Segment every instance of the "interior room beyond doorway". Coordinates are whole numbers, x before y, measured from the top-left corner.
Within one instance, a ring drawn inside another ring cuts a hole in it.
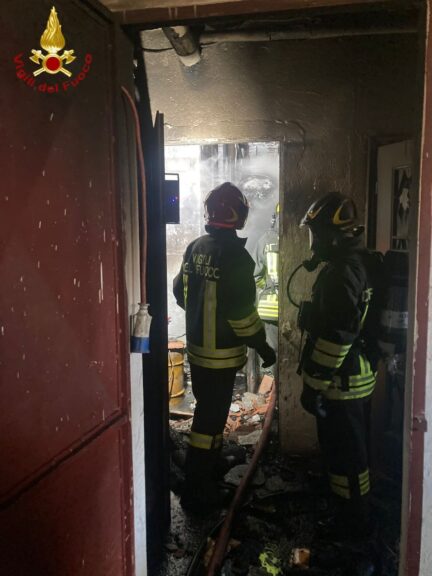
[[[279,169],[280,163],[278,142],[244,142],[234,143],[176,145],[165,147],[165,169],[167,174],[178,174],[180,185],[180,223],[167,225],[167,260],[168,310],[169,321],[168,330],[170,351],[168,359],[169,363],[169,385],[170,407],[177,412],[193,413],[193,396],[187,378],[187,369],[184,378],[178,366],[187,361],[184,354],[185,338],[185,319],[184,312],[176,303],[171,289],[173,281],[181,266],[183,253],[190,242],[205,233],[204,200],[209,191],[225,181],[231,181],[238,186],[247,197],[250,207],[249,215],[244,229],[238,232],[240,237],[247,238],[246,247],[253,258],[258,240],[274,223],[274,217],[279,199]],[[248,368],[256,370],[256,362],[248,362]],[[248,382],[250,381],[245,368],[245,375]],[[258,380],[254,372],[254,382]]]

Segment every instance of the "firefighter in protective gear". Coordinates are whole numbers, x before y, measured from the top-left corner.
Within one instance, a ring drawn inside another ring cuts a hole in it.
[[[191,369],[192,386],[196,404],[186,460],[186,477],[181,502],[184,507],[197,510],[202,510],[219,504],[219,495],[215,477],[221,450],[225,423],[229,412],[236,373],[245,363],[247,346],[255,348],[264,361],[263,366],[271,366],[275,361],[275,353],[266,340],[264,326],[258,315],[255,305],[254,263],[244,246],[246,241],[237,236],[236,230],[242,229],[246,221],[249,208],[247,199],[235,185],[226,182],[210,192],[205,201],[206,234],[196,239],[187,247],[180,272],[174,280],[174,294],[177,302],[186,312],[187,353]]]
[[[361,246],[360,236],[364,229],[356,224],[356,207],[352,200],[334,191],[313,203],[300,224],[309,227],[314,260],[326,263],[318,275],[312,291],[312,298],[306,323],[307,339],[302,355],[301,368],[304,386],[301,400],[304,408],[316,417],[319,442],[325,458],[331,490],[338,504],[337,525],[345,535],[363,535],[369,528],[368,496],[370,489],[368,454],[369,414],[370,400],[376,382],[376,366],[371,355],[367,353],[366,332],[366,321],[375,282],[371,254]]]
[[[279,280],[278,276],[279,266],[279,203],[277,203],[272,219],[271,226],[258,240],[255,250],[255,266],[254,275],[258,293],[258,314],[265,324],[267,338],[271,346],[277,351],[278,347],[278,300]]]

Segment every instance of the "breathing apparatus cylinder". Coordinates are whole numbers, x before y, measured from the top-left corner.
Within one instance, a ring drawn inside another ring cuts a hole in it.
[[[380,333],[379,344],[382,351],[386,356],[392,356],[396,354],[404,354],[407,340],[408,318],[408,278],[409,260],[408,253],[396,251],[388,251],[384,257],[384,276],[385,290],[380,320]]]

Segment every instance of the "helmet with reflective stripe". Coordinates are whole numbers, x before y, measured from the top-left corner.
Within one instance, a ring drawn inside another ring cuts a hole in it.
[[[310,247],[315,256],[321,261],[328,261],[337,256],[342,247],[350,246],[363,231],[364,227],[356,224],[357,216],[356,206],[351,199],[337,192],[333,192],[324,196],[313,203],[301,221],[300,226],[308,226],[310,233]]]
[[[315,201],[310,207],[301,221],[300,226],[308,226],[312,228],[328,228],[343,234],[353,232],[356,227],[357,215],[357,211],[353,200],[345,196],[338,192],[332,192]]]
[[[246,197],[236,186],[229,182],[226,182],[210,191],[204,202],[206,225],[214,227],[221,228],[242,229],[246,222],[249,210],[249,205]]]

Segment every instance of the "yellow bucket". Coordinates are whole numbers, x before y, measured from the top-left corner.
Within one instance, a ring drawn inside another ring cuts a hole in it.
[[[185,393],[184,382],[184,343],[181,341],[170,341],[168,344],[168,383],[169,399],[181,396]]]

